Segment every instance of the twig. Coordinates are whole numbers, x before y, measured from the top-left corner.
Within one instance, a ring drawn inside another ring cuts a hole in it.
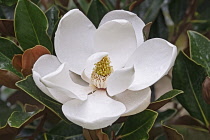
[[[116,0],[116,9],[120,9],[122,7],[120,5],[121,1],[122,0]]]
[[[43,117],[40,122],[38,126],[35,131],[31,136],[21,137],[23,139],[34,140],[38,134],[42,131],[44,124],[46,120],[47,114],[44,114]]]
[[[32,135],[35,139],[35,135],[36,137],[39,133],[40,132],[42,131],[44,124],[46,120],[47,114],[44,114],[44,115],[39,124],[36,130],[35,129],[35,133]]]
[[[137,1],[136,1],[132,4],[131,5],[129,8],[129,11],[133,11],[135,8],[136,7],[140,5],[144,0],[139,0]]]

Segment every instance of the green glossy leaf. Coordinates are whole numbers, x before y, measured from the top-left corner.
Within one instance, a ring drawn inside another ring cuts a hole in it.
[[[156,123],[161,123],[163,121],[164,122],[168,120],[174,116],[176,114],[177,110],[175,109],[169,109],[163,112],[158,113],[158,116],[156,120]]]
[[[114,10],[115,8],[113,2],[113,0],[103,0],[105,4],[108,8],[110,10]]]
[[[0,123],[0,129],[3,128],[7,125],[7,121],[13,111],[19,111],[20,109],[20,107],[16,105],[12,106],[8,106],[7,103],[0,100],[0,110],[1,108],[0,113],[0,118],[1,116]]]
[[[8,120],[8,123],[10,127],[20,128],[22,126],[27,122],[33,117],[42,111],[43,111],[44,107],[43,109],[37,110],[38,111],[28,112],[16,111],[12,113]]]
[[[20,73],[13,67],[12,63],[12,59],[15,53],[16,54],[21,54],[22,52],[13,42],[5,38],[0,37],[0,69],[6,70],[11,72],[15,74],[20,77],[22,77],[21,73]]]
[[[52,44],[50,39],[46,32],[48,25],[47,19],[46,17],[39,7],[37,6],[33,3],[27,0],[19,0],[15,11],[15,30],[17,39],[21,46],[24,50],[34,47],[36,45],[40,45],[44,46],[49,49],[52,53]]]
[[[116,123],[112,124],[112,125],[107,127],[103,129],[104,134],[105,132],[110,138],[113,134],[113,132],[117,135],[120,129],[122,128],[123,124],[124,123]]]
[[[192,31],[188,31],[188,34],[190,41],[191,56],[193,60],[199,64],[200,64],[206,68],[208,75],[210,75],[210,40],[202,35],[196,32]]]
[[[47,31],[49,36],[52,37],[54,29],[55,28],[57,23],[59,19],[59,14],[60,12],[58,8],[54,5],[55,6],[53,6],[45,13],[48,20],[48,22],[49,26]]]
[[[184,92],[181,90],[173,89],[175,90],[172,90],[164,94],[154,102],[160,102],[166,100],[171,99]]]
[[[107,7],[99,0],[92,0],[91,4],[88,11],[87,16],[92,22],[95,26],[95,27],[99,27],[98,26],[100,22],[103,17],[108,11]]]
[[[50,136],[51,135],[56,135],[66,137],[70,136],[74,136],[79,135],[83,133],[83,128],[77,125],[72,123],[70,124],[67,123],[63,121],[61,121],[54,127],[52,127],[54,128],[49,131]]]
[[[31,0],[33,3],[38,4],[40,0]]]
[[[149,138],[148,133],[154,124],[155,121],[158,115],[158,113],[154,111],[150,110],[146,110],[140,113],[129,117],[122,128],[119,133],[120,135],[119,137],[123,139],[121,140],[145,140]]]
[[[164,125],[162,125],[165,132],[168,140],[173,140],[171,139],[178,140],[184,140],[183,136],[178,132],[176,132],[178,131],[168,126]]]
[[[159,98],[154,102],[151,103],[148,108],[153,110],[157,110],[163,106],[167,103],[172,99],[178,95],[182,93],[183,93],[183,91],[174,89],[175,90],[172,90],[166,93]]]
[[[144,0],[141,4],[134,8],[132,12],[133,12],[140,16],[141,18],[145,23],[152,22],[155,20],[158,15],[159,12],[162,4],[165,1],[163,0]]]
[[[186,9],[187,9],[188,3],[188,1],[184,0],[171,0],[170,5],[169,3],[169,8],[170,14],[175,24],[177,24],[184,18]]]
[[[172,125],[171,127],[175,129],[181,134],[182,134],[185,140],[209,140],[210,136],[209,132],[207,130],[197,127],[193,127],[181,125]]]
[[[41,91],[35,84],[33,79],[32,76],[28,76],[27,78],[23,80],[16,83],[17,87],[18,87],[24,91],[39,102],[43,104],[47,107],[62,119],[66,121],[66,122],[70,122],[69,121],[63,114],[61,108],[62,106],[63,105],[58,102],[54,100]]]
[[[0,5],[12,6],[12,5],[16,4],[18,0],[0,0]]]
[[[21,49],[19,48],[18,47],[15,43],[6,38],[4,38],[0,37],[0,52],[11,60],[12,60],[12,59],[15,53],[16,54],[21,54],[23,53]]]
[[[205,69],[191,60],[185,55],[181,52],[178,56],[173,69],[173,75],[172,82],[173,88],[179,89],[184,91],[184,94],[180,94],[177,98],[184,108],[188,111],[191,116],[196,118],[201,121],[207,126],[209,125],[210,111],[210,105],[206,104],[202,97],[202,84],[207,74],[206,75]]]
[[[10,59],[0,52],[0,69],[9,71],[15,74],[20,77],[22,77],[21,73],[20,73],[13,67]]]
[[[150,30],[149,38],[155,38],[159,37],[157,38],[162,38],[167,40],[168,36],[168,29],[166,24],[165,21],[163,14],[163,13],[161,10],[158,15],[157,16],[157,17],[153,23]]]

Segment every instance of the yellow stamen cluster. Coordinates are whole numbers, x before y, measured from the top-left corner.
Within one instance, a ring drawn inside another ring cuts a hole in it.
[[[104,56],[106,57],[103,57],[101,61],[100,61],[95,64],[94,63],[95,67],[93,70],[93,73],[97,73],[97,74],[105,77],[106,76],[110,75],[113,71],[113,67],[111,66],[110,65],[111,62],[108,56]]]

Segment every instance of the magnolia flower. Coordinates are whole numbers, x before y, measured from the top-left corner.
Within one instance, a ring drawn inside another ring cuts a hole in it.
[[[65,14],[60,21],[55,36],[55,48],[56,56],[50,55],[44,55],[37,60],[33,68],[33,78],[36,84],[44,93],[63,104],[62,109],[65,116],[71,121],[87,129],[98,129],[106,127],[110,125],[120,117],[136,114],[146,109],[150,103],[151,93],[149,86],[151,86],[168,72],[173,65],[177,54],[177,50],[175,46],[165,40],[158,38],[151,39],[144,42],[142,30],[145,25],[143,21],[136,15],[130,12],[122,10],[118,10],[112,11],[105,15],[97,29],[81,11],[74,9]]]

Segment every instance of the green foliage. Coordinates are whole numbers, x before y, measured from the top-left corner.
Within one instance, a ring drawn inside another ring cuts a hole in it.
[[[169,4],[169,8],[170,14],[174,23],[177,24],[184,18],[187,7],[188,1],[184,0],[171,0],[171,2]]]
[[[92,22],[95,26],[96,27],[98,27],[100,22],[103,17],[108,11],[107,7],[99,0],[92,0],[91,4],[88,11],[87,16]]]
[[[162,125],[167,137],[167,139],[171,140],[169,139],[180,140],[184,140],[183,136],[178,132],[176,132],[178,131],[168,126],[164,125]]]
[[[62,105],[58,102],[49,97],[44,93],[36,86],[32,77],[33,76],[28,76],[27,78],[21,81],[17,82],[17,86],[28,94],[32,97],[39,102],[43,104],[51,110],[57,115],[64,120],[68,122],[69,122],[65,116],[63,114],[61,108]]]
[[[1,75],[0,84],[6,85],[3,81],[8,82],[9,76],[13,77],[14,81],[11,80],[13,85],[17,81],[18,77],[23,78],[21,73],[16,70],[12,65],[12,59],[15,54],[22,54],[24,51],[37,45],[42,45],[49,49],[53,54],[53,46],[54,38],[58,23],[61,17],[68,11],[73,8],[78,8],[89,18],[97,28],[101,20],[105,14],[111,10],[120,9],[126,9],[137,14],[145,23],[152,22],[150,34],[148,28],[145,35],[150,38],[163,38],[174,44],[183,47],[187,48],[185,51],[187,55],[181,52],[178,56],[174,66],[172,79],[174,90],[169,91],[153,102],[149,106],[145,111],[128,117],[124,122],[119,122],[127,117],[122,117],[111,126],[103,129],[100,134],[102,137],[105,132],[110,138],[110,140],[117,140],[114,138],[125,140],[140,140],[153,139],[160,140],[173,139],[180,140],[184,139],[195,140],[199,139],[206,140],[210,138],[209,130],[210,112],[210,105],[206,104],[202,97],[202,84],[206,76],[210,76],[210,42],[209,44],[210,31],[209,0],[188,1],[186,0],[140,0],[136,1],[120,0],[57,0],[53,1],[27,0],[0,0],[0,77]],[[12,85],[11,88],[20,88],[17,90],[23,90],[22,94],[18,92],[7,94],[4,90],[0,89],[0,139],[21,139],[60,140],[84,140],[82,128],[70,122],[63,114],[61,109],[62,104],[49,97],[36,86],[31,75],[16,83],[17,87]],[[29,111],[25,111],[23,107],[26,101],[31,104],[37,101],[40,103],[34,103],[44,107]],[[173,108],[164,111],[158,110],[169,102],[174,104]],[[185,46],[187,39],[186,30],[190,29],[201,32],[188,31],[188,35],[190,44],[189,49]],[[184,108],[191,114],[180,117],[180,112]],[[31,95],[27,99],[25,95]],[[174,98],[176,97],[180,104]],[[14,34],[14,27],[15,29],[15,37]],[[7,33],[13,33],[12,35]]]
[[[129,117],[128,119],[123,126],[119,133],[121,138],[124,140],[143,140],[148,139],[149,136],[148,133],[152,127],[158,115],[158,113],[154,111],[150,110],[146,110],[140,113]]]
[[[166,39],[168,38],[168,29],[166,25],[164,17],[162,12],[161,10],[157,16],[156,20],[154,20],[154,22],[151,27],[151,30],[149,38],[158,38],[156,37]]]
[[[139,6],[135,7],[133,11],[131,12],[133,12],[140,16],[141,18],[145,23],[152,22],[155,20],[158,15],[159,12],[164,1],[165,0],[146,0],[142,2]]]
[[[148,108],[153,110],[157,110],[163,106],[167,103],[172,99],[178,95],[182,93],[183,93],[183,91],[174,89],[175,90],[172,90],[166,93],[159,98],[154,102],[151,103]]]
[[[21,77],[21,74],[18,72],[17,71],[15,68],[14,69],[11,63],[11,60],[7,57],[1,53],[0,54],[0,62],[1,66],[0,64],[0,69],[9,71]]]
[[[200,128],[192,126],[191,127],[189,126],[177,125],[175,126],[170,126],[172,127],[178,131],[179,133],[183,135],[184,139],[189,140],[199,140],[197,139],[204,140],[209,140],[210,136],[209,132],[207,130]]]
[[[40,8],[33,3],[27,0],[19,0],[15,11],[15,31],[17,39],[24,51],[25,50],[31,48],[37,45],[41,45],[46,47],[47,48],[52,52],[52,44],[49,37],[46,32],[48,25],[47,19],[43,12],[42,12]]]
[[[58,8],[54,5],[45,13],[45,14],[48,20],[48,22],[49,26],[47,31],[49,36],[52,37],[53,37],[52,34],[53,36],[53,32],[58,24],[59,18],[59,13],[60,13]]]
[[[9,106],[5,103],[7,102],[0,101],[0,109],[1,107],[0,116],[1,116],[0,123],[0,129],[6,126],[7,124],[8,119],[9,119],[12,112],[15,111],[19,111],[21,108],[20,107],[15,105],[16,106]]]
[[[13,5],[16,3],[17,3],[18,0],[0,0],[0,5],[12,6]]]
[[[8,39],[0,37],[0,69],[9,71],[15,74],[20,77],[22,77],[22,75],[12,66],[12,62],[11,62],[14,55],[15,54],[20,54],[22,53],[21,49],[16,46],[17,45],[13,43],[13,42]]]
[[[8,124],[12,127],[16,128],[20,128],[22,126],[34,116],[40,112],[44,110],[40,109],[39,110],[30,112],[16,111],[14,111],[11,115],[8,120]]]
[[[188,34],[190,41],[191,56],[194,61],[203,66],[204,66],[209,76],[210,74],[210,40],[202,35],[196,32],[192,31],[188,31]]]
[[[199,3],[197,10],[197,12],[195,16],[196,16],[196,20],[195,20],[191,23],[193,23],[193,29],[200,32],[205,33],[209,31],[210,31],[210,19],[209,15],[210,9],[209,10],[210,1],[208,0],[200,0]]]
[[[12,59],[15,53],[16,54],[22,54],[22,52],[20,48],[18,48],[18,46],[13,42],[6,38],[4,38],[0,37],[0,53],[4,54],[3,55],[11,60],[12,60]]]
[[[160,123],[161,125],[161,122],[164,122],[168,120],[174,116],[177,112],[177,110],[175,109],[169,109],[163,112],[158,113],[158,116],[156,120],[156,123]]]
[[[73,124],[74,123],[69,124],[64,121],[60,121],[54,128],[50,130],[48,134],[53,135],[55,135],[65,137],[75,137],[82,134],[83,133],[82,129],[83,131],[82,127],[78,126],[79,125]]]
[[[203,101],[201,90],[202,92],[202,84],[207,74],[206,73],[205,69],[191,60],[185,55],[181,52],[178,56],[173,70],[173,78],[172,82],[174,88],[180,89],[184,91],[184,94],[177,96],[178,101],[182,104],[182,105],[190,114],[192,116],[198,119],[208,126],[209,125],[210,111],[210,106]]]

